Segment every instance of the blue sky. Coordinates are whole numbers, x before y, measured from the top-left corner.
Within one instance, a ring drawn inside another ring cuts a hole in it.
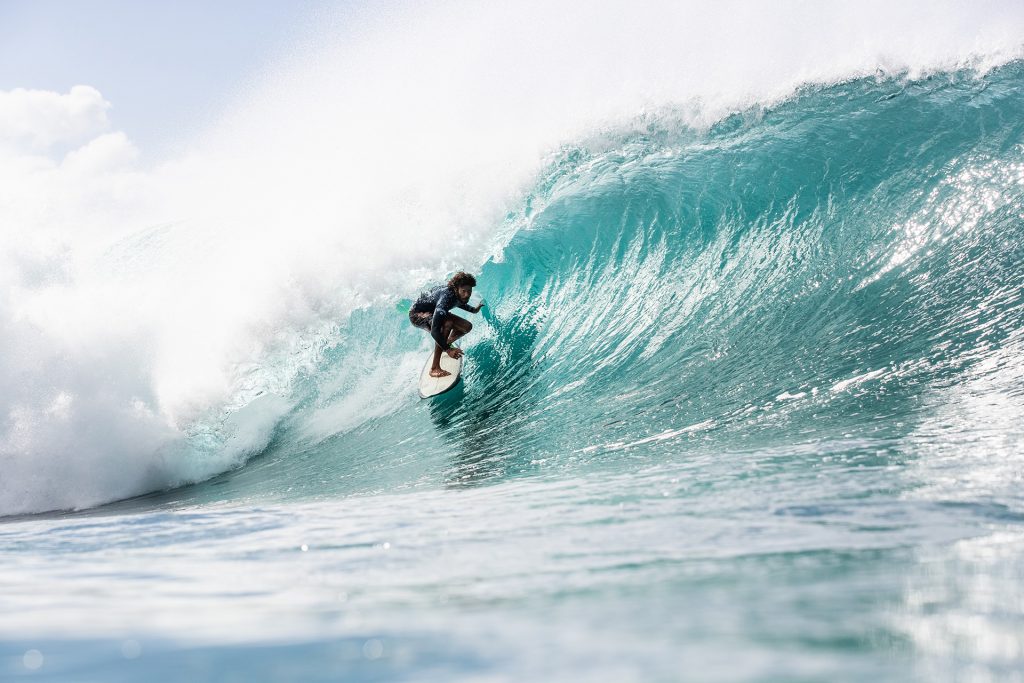
[[[74,84],[95,86],[113,106],[109,113],[113,127],[125,131],[147,155],[159,152],[213,116],[239,86],[297,42],[323,9],[340,3],[321,0],[175,0],[171,3],[140,0],[0,0],[0,91],[19,87],[67,92]]]

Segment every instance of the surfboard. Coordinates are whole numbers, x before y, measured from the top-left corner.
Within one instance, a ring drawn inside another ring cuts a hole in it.
[[[437,378],[430,375],[433,358],[433,348],[432,348],[423,367],[419,380],[419,394],[422,399],[430,398],[444,393],[455,387],[460,379],[463,358],[453,359],[446,353],[441,353],[440,366],[451,374],[444,377]]]

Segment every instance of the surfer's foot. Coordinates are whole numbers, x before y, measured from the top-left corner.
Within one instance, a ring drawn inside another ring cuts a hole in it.
[[[430,376],[437,378],[448,376],[452,373],[448,371],[438,368],[436,369],[431,369]]]

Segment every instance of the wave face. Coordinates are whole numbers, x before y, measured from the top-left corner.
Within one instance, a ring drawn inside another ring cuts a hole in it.
[[[541,476],[725,457],[729,453],[771,450],[871,463],[882,457],[940,463],[968,452],[1019,464],[1024,382],[1024,67],[1018,61],[983,76],[957,71],[921,79],[869,78],[804,90],[778,107],[748,109],[699,131],[663,115],[562,149],[505,227],[512,235],[503,251],[480,269],[478,290],[490,301],[465,344],[469,360],[461,389],[445,399],[419,403],[412,384],[428,345],[393,300],[354,312],[337,342],[299,383],[267,453],[219,485],[195,491],[198,496],[295,498],[437,485],[462,486],[522,475]],[[957,476],[981,477],[989,496],[1013,496],[1010,479],[983,478],[974,463]]]

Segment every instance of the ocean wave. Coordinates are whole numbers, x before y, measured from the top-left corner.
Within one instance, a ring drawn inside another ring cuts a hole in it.
[[[90,88],[73,91],[92,102],[82,146],[55,160],[37,130],[28,150],[14,136],[4,142],[0,176],[15,191],[0,216],[16,230],[2,236],[0,444],[0,514],[79,508],[203,480],[248,463],[222,490],[248,496],[315,495],[419,485],[438,471],[453,484],[680,452],[898,435],[924,392],[1001,352],[997,372],[1015,372],[1020,333],[1021,108],[1019,45],[1000,12],[970,12],[991,45],[940,40],[965,14],[953,4],[919,17],[902,8],[881,35],[867,15],[813,9],[822,30],[812,35],[779,13],[755,47],[711,68],[693,50],[667,41],[675,26],[707,25],[706,36],[733,36],[722,11],[675,9],[646,48],[622,57],[611,37],[632,36],[650,23],[618,11],[592,18],[587,33],[559,46],[542,38],[565,27],[549,10],[484,12],[456,4],[410,14],[408,30],[368,23],[343,48],[317,49],[322,70],[300,60],[273,76],[257,100],[246,98],[188,152],[153,169],[141,168],[129,140],[110,132],[101,95]],[[411,383],[426,341],[396,313],[395,303],[458,266],[476,269],[490,306],[467,344],[470,359],[463,391],[444,403],[418,404]],[[835,37],[881,36],[849,53],[827,58]],[[508,27],[500,46],[475,41],[495,21]],[[466,67],[466,54],[489,54],[491,72]],[[804,37],[807,53],[789,54],[793,31]],[[452,470],[435,455],[454,451],[460,464]],[[808,72],[808,54],[823,58]],[[531,82],[497,76],[524,73]]]

